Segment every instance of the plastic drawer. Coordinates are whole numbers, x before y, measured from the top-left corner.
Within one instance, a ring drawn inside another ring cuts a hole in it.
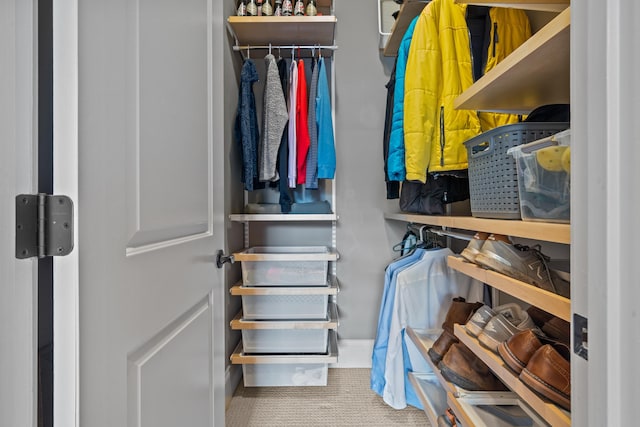
[[[327,386],[328,364],[243,364],[244,387],[281,386]]]
[[[242,295],[243,318],[254,320],[285,319],[319,319],[326,318],[329,295]]]
[[[310,247],[254,247],[233,255],[235,259],[241,261],[243,282],[244,286],[325,286],[328,278],[328,262],[337,259],[337,254],[327,247],[317,246]]]
[[[244,352],[250,354],[285,354],[289,353],[304,354],[318,354],[327,352],[328,336],[328,329],[244,329],[242,332],[242,340],[244,348]]]

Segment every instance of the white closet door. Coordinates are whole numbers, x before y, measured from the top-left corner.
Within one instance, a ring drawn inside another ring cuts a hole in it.
[[[37,406],[37,262],[35,258],[18,260],[15,256],[15,198],[17,194],[34,193],[37,189],[37,181],[35,173],[37,141],[36,122],[36,78],[34,57],[36,50],[34,2],[30,0],[6,0],[0,2],[0,104],[0,222],[0,315],[0,379],[0,425],[35,427]]]
[[[224,165],[222,129],[222,3],[214,0],[54,0],[54,105],[55,193],[70,195],[76,202],[76,245],[72,255],[55,260],[54,316],[55,356],[55,426],[223,426],[224,422],[224,308],[223,271],[215,267],[215,251],[224,248],[223,205]]]

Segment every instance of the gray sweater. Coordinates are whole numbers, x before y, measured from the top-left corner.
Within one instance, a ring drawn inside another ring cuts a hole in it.
[[[288,120],[288,112],[285,99],[280,80],[278,68],[275,58],[272,54],[268,54],[265,58],[267,69],[267,73],[263,101],[263,126],[262,139],[260,147],[259,176],[260,181],[277,181],[279,178],[276,166],[278,155],[278,151],[281,141],[283,131]]]

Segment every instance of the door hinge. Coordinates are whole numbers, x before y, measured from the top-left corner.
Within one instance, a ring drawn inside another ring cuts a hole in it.
[[[68,196],[41,194],[23,194],[16,196],[16,258],[21,259],[34,257],[61,256],[67,255],[73,250],[73,202]]]

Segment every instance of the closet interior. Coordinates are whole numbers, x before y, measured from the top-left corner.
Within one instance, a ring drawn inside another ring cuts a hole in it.
[[[243,67],[250,61],[257,71],[256,86],[251,88],[255,101],[257,124],[264,134],[258,144],[264,144],[265,123],[273,112],[266,106],[269,64],[263,65],[268,56],[289,74],[276,84],[283,88],[276,96],[286,103],[289,126],[283,132],[288,135],[288,141],[279,141],[282,128],[278,128],[278,166],[274,177],[248,184],[252,177],[243,176],[245,191],[242,211],[230,214],[230,220],[243,226],[244,250],[234,253],[234,260],[241,264],[242,280],[230,289],[231,296],[242,299],[242,308],[230,322],[231,330],[241,331],[242,339],[231,356],[231,364],[242,365],[244,386],[326,386],[329,364],[338,362],[337,331],[338,325],[336,264],[339,257],[336,247],[336,187],[333,175],[335,168],[335,134],[333,124],[335,113],[334,62],[336,20],[331,0],[317,1],[318,16],[229,16],[226,27],[233,40],[233,50],[242,55]],[[316,163],[312,166],[309,159],[305,164],[306,178],[300,175],[300,146],[297,147],[298,165],[296,161],[295,130],[292,136],[292,125],[296,120],[296,103],[302,102],[288,91],[293,85],[291,77],[298,72],[305,72],[305,84],[314,85],[318,95],[304,101],[304,113],[309,108],[317,118],[309,128],[317,133],[310,137],[309,156],[315,145]],[[322,163],[327,154],[333,157],[333,166]],[[236,143],[252,137],[236,133]],[[259,148],[261,162],[266,154]],[[246,102],[241,93],[239,105]],[[316,99],[324,99],[325,104],[316,103]],[[282,154],[283,147],[288,147],[288,153]],[[285,162],[294,168],[287,170]]]
[[[242,211],[229,215],[232,222],[243,224],[244,250],[234,253],[235,260],[242,263],[243,280],[230,289],[231,296],[242,298],[242,308],[231,321],[230,328],[242,332],[242,339],[231,357],[231,363],[242,365],[245,386],[325,385],[328,365],[337,362],[338,296],[336,227],[338,219],[336,204],[336,184],[334,180],[322,180],[317,191],[298,186],[291,192],[296,203],[315,207],[304,213],[282,213],[277,189],[271,188],[245,191]],[[455,3],[482,6],[498,6],[525,10],[531,24],[532,36],[455,99],[456,109],[517,114],[528,114],[541,105],[570,104],[569,59],[570,8],[568,0],[532,1],[506,1],[456,0]],[[438,418],[445,412],[464,426],[525,425],[570,426],[571,412],[528,388],[499,356],[485,347],[459,323],[453,329],[454,336],[483,362],[505,387],[505,391],[469,391],[449,381],[429,356],[429,351],[442,331],[438,329],[405,328],[404,337],[422,356],[425,370],[409,372],[407,377],[432,425],[438,425]],[[318,1],[319,16],[229,16],[227,26],[235,49],[245,62],[250,59],[258,63],[258,74],[264,76],[267,70],[260,68],[265,55],[271,54],[280,59],[309,61],[321,55],[326,62],[331,94],[332,114],[335,120],[335,34],[337,21],[332,0]],[[568,222],[558,223],[455,213],[451,209],[444,215],[422,215],[394,210],[384,213],[385,220],[394,223],[405,223],[465,244],[473,233],[482,232],[509,236],[513,241],[531,245],[541,244],[547,252],[560,257],[568,257],[571,240],[571,226]],[[524,306],[537,307],[565,322],[572,322],[571,299],[466,261],[456,254],[446,256],[446,263],[451,270],[489,286],[494,306],[515,301]],[[386,57],[395,57],[404,34],[413,19],[421,13],[429,2],[406,0],[401,5],[394,26],[382,53]],[[251,270],[261,270],[264,277],[279,268],[302,269],[293,280],[253,281]],[[309,283],[306,276],[317,268],[328,280]],[[563,129],[555,128],[526,141],[540,139]],[[330,207],[326,211],[313,210],[321,205]]]

